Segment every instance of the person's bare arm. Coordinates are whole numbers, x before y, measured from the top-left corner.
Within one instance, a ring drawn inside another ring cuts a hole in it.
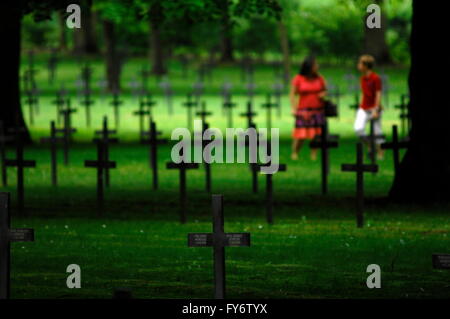
[[[378,118],[381,110],[382,110],[381,101],[381,90],[380,90],[376,92],[375,99],[375,108],[373,114],[373,118]]]
[[[299,96],[297,95],[296,88],[294,85],[291,85],[290,90],[289,96],[290,96],[291,107],[292,113],[296,114],[294,113],[296,112],[299,100]]]

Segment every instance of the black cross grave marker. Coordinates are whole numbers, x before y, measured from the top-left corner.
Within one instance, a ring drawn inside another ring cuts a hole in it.
[[[179,180],[180,202],[180,221],[182,224],[186,223],[187,198],[186,193],[186,171],[189,169],[199,169],[199,163],[189,163],[185,162],[185,156],[186,155],[182,154],[180,163],[170,162],[166,163],[166,169],[179,169]]]
[[[104,151],[105,145],[100,139],[97,143],[97,160],[85,160],[84,165],[86,167],[92,167],[97,169],[97,203],[99,207],[98,214],[100,215],[102,212],[104,197],[104,182],[103,178],[105,169],[109,169],[116,168],[116,162],[105,159]]]
[[[274,203],[273,196],[273,174],[265,174],[266,176],[266,217],[268,224],[273,224],[273,201]],[[287,170],[287,166],[284,164],[277,164],[280,166],[278,168],[278,172],[283,172]],[[263,164],[257,164],[257,168],[258,166],[260,173],[262,170],[262,168],[270,165],[270,161],[269,163]]]
[[[51,174],[52,186],[57,186],[57,143],[59,142],[63,142],[64,138],[56,136],[57,132],[56,133],[55,121],[51,121],[50,136],[51,137],[47,137],[41,138],[41,142],[50,144],[51,160]]]
[[[80,102],[81,105],[84,106],[85,110],[86,125],[89,129],[91,122],[91,114],[90,109],[91,111],[91,107],[95,102],[95,101],[91,99],[91,95],[90,90],[86,89],[87,90],[84,90],[83,98]]]
[[[61,123],[60,122],[61,116],[61,111],[63,108],[66,102],[66,100],[65,96],[67,92],[63,89],[61,89],[57,91],[56,95],[56,99],[52,101],[52,105],[53,103],[56,107],[56,116],[57,124]]]
[[[320,136],[316,136],[310,143],[310,148],[320,148],[321,152],[322,184],[322,193],[323,195],[327,194],[328,190],[328,185],[329,163],[329,148],[338,148],[338,136],[330,136],[328,133],[328,124],[326,120],[325,121],[321,128],[322,130]]]
[[[341,170],[345,172],[356,172],[357,176],[356,183],[356,192],[357,206],[356,213],[357,227],[361,228],[364,224],[364,172],[378,172],[378,165],[368,164],[363,164],[363,150],[362,143],[358,142],[356,147],[357,151],[357,159],[356,164],[341,164]]]
[[[19,242],[34,241],[34,229],[28,228],[11,229],[10,216],[10,194],[6,192],[0,192],[0,299],[10,299],[10,261],[11,257],[10,252],[10,242]]]
[[[272,108],[274,108],[278,107],[278,104],[273,102],[271,102],[271,94],[267,94],[266,98],[266,102],[261,105],[263,106],[261,107],[266,108],[267,112],[266,118],[267,120],[267,128],[269,135],[271,130],[272,124]]]
[[[228,126],[229,128],[233,128],[233,116],[232,112],[233,108],[235,108],[237,104],[233,102],[232,103],[232,99],[231,94],[228,99],[228,100],[223,103],[223,107],[226,111],[228,120]]]
[[[206,181],[205,179],[206,190],[209,194],[211,191],[211,165],[210,160],[211,160],[209,155],[208,153],[208,158],[205,158],[204,166],[205,168],[205,175]],[[202,124],[202,130],[201,134],[203,137],[205,133],[209,128],[209,124],[203,121]],[[210,142],[210,141],[202,139],[202,154],[204,149]]]
[[[250,246],[250,233],[224,233],[223,195],[212,195],[213,225],[213,233],[188,233],[188,247],[213,247],[214,265],[214,295],[215,299],[225,299],[225,280],[226,276],[225,269],[225,247],[237,247]]]
[[[133,115],[135,115],[139,117],[139,135],[141,140],[143,135],[144,129],[144,124],[145,116],[149,116],[150,118],[150,110],[147,109],[146,106],[145,98],[144,97],[140,97],[139,100],[139,109],[133,112]]]
[[[22,211],[24,207],[24,168],[31,167],[36,167],[36,160],[25,160],[23,152],[24,152],[23,147],[24,147],[22,138],[21,133],[24,131],[21,129],[16,129],[9,130],[15,134],[16,152],[16,159],[5,159],[5,166],[10,167],[17,167],[17,189],[18,203],[19,211]]]
[[[201,106],[201,108],[199,112],[196,112],[196,115],[201,117],[202,123],[205,123],[207,117],[212,115],[212,112],[207,111],[206,106],[206,101],[202,101]]]
[[[255,83],[251,82],[248,82],[246,85],[246,93],[247,97],[250,102],[253,102],[253,98],[255,94],[256,87],[257,87]]]
[[[398,130],[397,125],[393,125],[392,130],[393,130],[392,137],[392,142],[386,142],[381,144],[381,148],[384,149],[392,149],[393,152],[394,170],[395,175],[397,175],[399,170],[400,160],[400,149],[409,147],[409,142],[407,141],[399,141]]]
[[[409,135],[409,132],[411,127],[411,123],[410,119],[411,119],[408,106],[408,102],[407,101],[409,97],[409,94],[402,94],[401,96],[401,100],[400,104],[396,105],[395,108],[399,109],[400,113],[399,118],[400,116],[401,126],[401,135],[405,137]]]
[[[188,93],[186,102],[183,103],[183,106],[187,108],[187,127],[190,131],[192,128],[192,108],[194,108],[197,106],[197,102],[192,100],[192,95]]]
[[[284,91],[284,86],[282,82],[278,82],[274,84],[273,83],[272,90],[273,88],[273,93],[275,97],[277,106],[277,113],[278,117],[281,117],[282,114],[281,109],[282,109],[281,98]]]
[[[202,95],[203,95],[204,89],[204,83],[201,81],[197,81],[199,82],[195,82],[192,86],[192,94],[195,98],[196,105],[194,106],[198,106]]]
[[[240,116],[242,117],[246,117],[247,119],[247,126],[248,128],[252,126],[253,122],[253,117],[257,115],[257,113],[253,112],[252,107],[252,102],[253,101],[249,100],[246,106],[247,108],[245,113],[241,113]]]
[[[117,129],[119,128],[120,120],[119,108],[123,103],[123,102],[120,98],[118,90],[115,90],[113,93],[113,98],[110,104],[113,107],[114,111],[115,128]]]
[[[50,57],[49,58],[47,66],[48,68],[48,80],[49,84],[53,84],[55,79],[56,71],[58,60],[58,52],[56,48],[52,48]]]
[[[60,129],[56,129],[56,133],[62,133],[63,139],[63,144],[64,164],[67,166],[69,162],[69,148],[72,138],[72,134],[76,132],[77,130],[71,126],[71,114],[76,112],[78,110],[70,108],[70,103],[67,103],[67,107],[60,112],[63,116],[63,120],[64,126]]]
[[[94,138],[92,142],[97,143],[101,142],[103,145],[103,151],[104,161],[109,161],[109,143],[118,143],[118,138],[110,137],[110,135],[117,134],[117,130],[108,130],[108,121],[105,115],[103,118],[102,130],[95,130],[94,134],[99,136],[98,138]],[[104,176],[105,186],[108,187],[110,186],[110,176],[108,167],[104,167]]]
[[[153,188],[154,190],[158,189],[158,166],[157,168],[158,160],[157,152],[158,150],[158,145],[165,144],[169,143],[167,139],[158,139],[158,135],[162,133],[157,130],[156,124],[151,118],[149,126],[150,128],[148,132],[142,132],[141,143],[150,145],[150,166],[152,170],[153,176]]]
[[[152,112],[152,108],[156,106],[156,102],[157,101],[153,100],[153,97],[151,93],[147,91],[141,98],[140,102],[146,109],[149,113],[149,117],[151,118],[153,117]]]

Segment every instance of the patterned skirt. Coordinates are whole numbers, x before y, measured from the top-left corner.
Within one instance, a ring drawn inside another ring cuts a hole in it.
[[[298,110],[295,119],[295,127],[291,136],[295,139],[313,139],[317,135],[321,135],[321,127],[325,121],[325,115],[323,109],[312,109],[307,108]]]

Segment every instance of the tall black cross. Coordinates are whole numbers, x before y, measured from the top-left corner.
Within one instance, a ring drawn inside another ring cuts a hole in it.
[[[55,121],[51,121],[50,130],[50,136],[48,137],[41,138],[41,142],[50,144],[51,162],[51,174],[52,186],[57,186],[57,143],[59,142],[63,142],[64,138],[56,136],[57,132],[56,133]]]
[[[189,169],[199,169],[199,163],[185,163],[185,154],[183,153],[181,157],[181,161],[179,163],[171,162],[166,163],[166,169],[179,169],[179,180],[180,202],[180,222],[184,224],[186,221],[187,199],[186,192],[186,171]]]
[[[105,169],[109,169],[116,168],[116,162],[114,161],[105,160],[104,151],[105,145],[100,139],[97,143],[97,160],[85,160],[84,165],[86,167],[93,167],[97,169],[97,203],[100,209],[98,214],[101,214],[102,212],[104,197],[104,182],[103,178]]]
[[[273,174],[265,174],[266,176],[266,217],[267,221],[269,224],[273,224]],[[278,172],[283,172],[287,170],[287,166],[284,164],[278,164]],[[262,168],[270,165],[270,161],[269,163],[263,164],[257,164],[259,171],[262,171]]]
[[[224,299],[225,297],[226,276],[225,269],[225,247],[237,247],[250,246],[250,233],[224,233],[223,195],[212,195],[213,225],[213,233],[188,233],[188,247],[213,247],[214,267],[214,295],[215,299]]]
[[[253,193],[258,193],[258,173],[260,169],[259,165],[260,164],[251,162],[249,165],[252,176],[252,189]],[[261,139],[261,134],[257,132],[256,133],[256,139],[255,143],[256,149],[255,151],[257,155],[259,145],[260,137]],[[249,138],[246,138],[244,145],[244,146],[249,148],[253,146],[251,144]],[[249,123],[249,127],[247,128],[252,128],[256,130],[256,124],[254,123]]]
[[[84,91],[83,98],[79,103],[85,107],[85,111],[86,125],[89,129],[91,122],[91,114],[90,109],[91,111],[91,107],[95,102],[95,101],[91,99],[91,94],[89,89],[85,89]]]
[[[36,167],[36,160],[25,160],[24,157],[23,141],[21,136],[22,130],[20,129],[13,129],[12,132],[15,133],[16,153],[16,159],[5,159],[5,165],[11,167],[17,167],[17,189],[18,203],[19,211],[22,211],[24,207],[24,168],[31,167]]]
[[[223,103],[223,107],[226,111],[228,120],[228,126],[229,128],[233,128],[233,118],[232,109],[236,107],[236,103],[232,102],[232,99],[231,94],[228,99]]]
[[[322,185],[322,193],[323,195],[327,194],[328,190],[328,184],[329,162],[329,148],[338,148],[338,136],[330,136],[328,133],[328,124],[326,120],[325,121],[321,128],[321,135],[314,138],[310,143],[310,148],[320,148],[321,150]]]
[[[247,103],[246,108],[247,108],[245,113],[241,113],[240,116],[242,117],[246,117],[247,119],[247,126],[248,128],[252,126],[253,122],[253,117],[257,115],[257,113],[253,112],[252,107],[252,102],[250,99]]]
[[[277,103],[275,103],[271,102],[271,94],[267,94],[266,101],[266,102],[261,105],[263,106],[261,107],[266,108],[267,112],[266,118],[267,120],[267,129],[270,135],[272,124],[272,108],[274,108],[278,107]]]
[[[56,94],[56,99],[52,101],[52,105],[53,103],[56,107],[56,115],[57,124],[61,123],[60,122],[61,116],[61,111],[66,102],[66,97],[65,99],[66,91],[63,89],[59,90],[58,90]]]
[[[188,93],[186,102],[183,103],[183,106],[187,108],[187,127],[190,131],[192,128],[192,108],[194,108],[197,106],[197,102],[192,100],[192,95]]]
[[[392,142],[386,142],[381,144],[381,148],[384,149],[392,149],[393,152],[394,170],[395,175],[397,175],[399,170],[400,160],[400,149],[407,148],[409,147],[409,142],[407,141],[400,141],[399,138],[398,133],[398,129],[397,125],[393,125],[392,130],[393,131],[392,136]]]
[[[102,129],[94,132],[95,135],[99,136],[98,138],[94,138],[92,142],[97,143],[101,142],[103,145],[103,150],[102,155],[103,153],[104,158],[103,158],[105,162],[109,161],[109,143],[118,143],[118,138],[110,137],[110,135],[117,134],[117,130],[112,130],[108,129],[108,121],[106,116],[104,116],[103,119]],[[110,186],[110,179],[109,168],[105,166],[104,171],[104,178],[105,186],[108,187]]]
[[[357,177],[356,180],[356,196],[357,202],[356,213],[357,227],[362,228],[364,223],[364,172],[378,172],[378,165],[368,164],[363,164],[363,148],[362,143],[358,142],[356,147],[357,153],[357,159],[356,164],[341,164],[341,170],[345,172],[356,172]]]
[[[72,138],[72,134],[78,131],[74,128],[72,128],[71,121],[71,114],[77,111],[74,109],[70,108],[70,105],[69,105],[64,109],[60,112],[63,116],[63,120],[64,126],[60,129],[56,129],[56,133],[62,133],[63,139],[63,144],[64,164],[68,166],[69,160],[69,148]]]
[[[157,101],[153,100],[153,97],[151,93],[147,91],[146,94],[141,97],[141,101],[140,102],[149,112],[149,117],[152,118],[152,108],[156,106],[156,102]]]
[[[118,129],[119,127],[120,119],[119,108],[123,103],[122,99],[121,101],[120,98],[119,93],[116,89],[113,94],[113,98],[110,104],[113,107],[114,111],[115,128]]]
[[[6,192],[0,192],[0,299],[10,299],[10,262],[11,258],[10,251],[10,242],[23,242],[34,241],[34,229],[28,228],[11,229],[10,214],[10,194]]]
[[[206,101],[202,101],[201,106],[201,108],[199,112],[196,112],[196,115],[201,117],[202,122],[205,123],[206,123],[206,119],[207,117],[212,115],[212,112],[208,111],[207,112],[206,105]]]
[[[155,191],[158,187],[158,166],[157,168],[158,160],[158,145],[165,144],[169,143],[167,139],[158,139],[158,135],[162,134],[157,129],[156,123],[150,119],[150,123],[149,126],[150,128],[148,132],[143,132],[143,136],[141,138],[141,143],[150,145],[150,166],[152,170],[153,176],[153,188]]]
[[[151,117],[150,116],[150,111],[146,106],[145,99],[142,97],[140,97],[139,100],[139,109],[133,112],[133,115],[135,115],[139,117],[139,134],[141,141],[142,139],[142,138],[144,130],[144,124],[145,116]]]

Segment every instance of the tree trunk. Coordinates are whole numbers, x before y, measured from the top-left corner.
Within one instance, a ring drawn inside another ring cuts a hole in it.
[[[74,53],[79,55],[86,54],[97,54],[99,51],[95,34],[95,16],[91,9],[92,4],[92,0],[85,0],[81,2],[81,29],[74,29]]]
[[[164,58],[163,45],[161,40],[160,27],[159,23],[154,23],[150,20],[150,29],[151,27],[150,36],[151,54],[150,54],[152,62],[152,73],[156,75],[163,75],[167,73]]]
[[[220,4],[222,14],[221,19],[221,55],[220,62],[234,62],[234,50],[232,40],[232,25],[230,20],[229,5],[229,0],[223,0],[219,2]]]
[[[67,49],[67,32],[66,21],[63,13],[59,12],[58,13],[59,35],[59,50],[64,51],[68,50]]]
[[[280,20],[278,23],[280,40],[281,48],[283,55],[284,76],[283,78],[285,81],[290,79],[291,73],[291,66],[290,53],[288,37],[286,29],[284,22]]]
[[[121,62],[118,54],[117,53],[116,44],[115,27],[112,21],[107,20],[103,20],[103,28],[105,44],[105,50],[106,70],[108,90],[112,92],[120,89],[120,76]]]
[[[0,21],[0,38],[7,44],[7,49],[3,50],[3,56],[2,61],[4,61],[2,69],[3,78],[7,79],[1,87],[2,93],[2,106],[0,109],[0,118],[7,134],[9,128],[23,128],[22,138],[25,143],[30,143],[31,139],[24,120],[20,100],[19,80],[20,58],[21,34],[21,20],[22,16],[20,6],[14,6],[7,2],[1,2],[0,7],[0,14],[2,15]]]
[[[450,118],[450,109],[448,105],[447,82],[438,77],[447,75],[443,67],[448,59],[446,50],[442,49],[442,33],[438,30],[445,30],[446,10],[438,10],[427,2],[418,0],[413,0],[413,11],[411,41],[411,67],[409,77],[410,103],[409,107],[411,119],[410,145],[402,161],[390,192],[391,200],[432,202],[437,200],[450,201],[450,160],[447,149],[450,139],[450,132],[448,128],[448,122]]]
[[[377,64],[387,64],[391,62],[391,58],[388,46],[386,40],[386,33],[388,20],[384,12],[383,4],[384,0],[378,0],[374,1],[381,7],[381,28],[375,28],[371,29],[367,27],[366,18],[364,20],[364,43],[365,53],[370,54],[376,59]]]

